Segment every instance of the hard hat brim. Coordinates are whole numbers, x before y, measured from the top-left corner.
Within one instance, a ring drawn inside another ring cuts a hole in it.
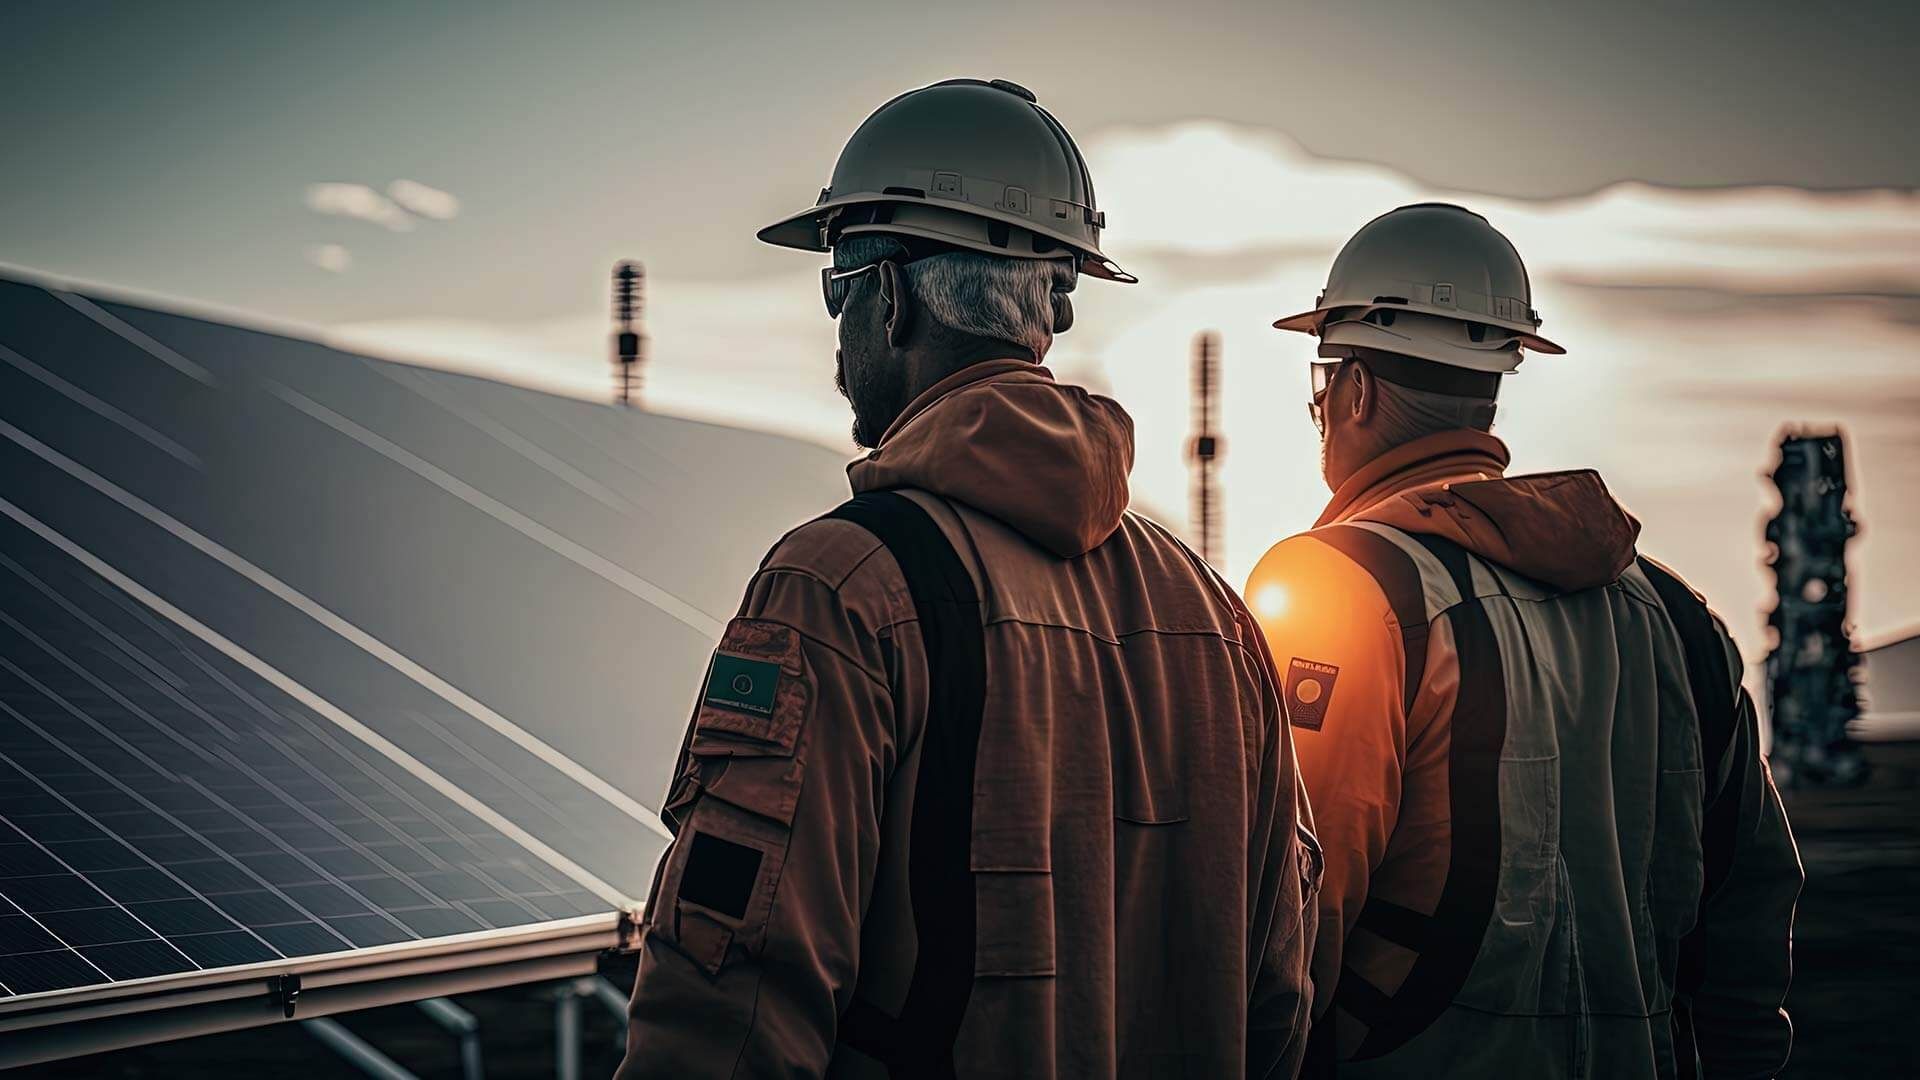
[[[1278,319],[1272,324],[1274,328],[1282,330],[1316,334],[1321,321],[1327,313],[1327,309],[1315,309]]]
[[[1482,318],[1478,319],[1463,318],[1459,312],[1414,305],[1396,305],[1378,305],[1385,309],[1435,315],[1464,322],[1480,322],[1509,331],[1527,351],[1549,355],[1561,355],[1567,353],[1564,348],[1532,331],[1509,322]],[[1276,329],[1318,335],[1322,324],[1331,312],[1350,308],[1351,304],[1337,307],[1318,308],[1279,319],[1272,324]]]
[[[878,203],[917,204],[971,217],[1004,223],[1041,236],[1082,257],[1081,270],[1091,276],[1121,283],[1137,283],[1138,279],[1118,266],[1095,247],[1027,217],[980,206],[930,198],[917,198],[905,195],[864,192],[834,198],[770,224],[756,233],[758,239],[771,245],[816,252],[827,252],[826,224],[831,214],[846,207]],[[889,229],[879,226],[856,230],[862,232],[899,232],[947,241],[990,254],[1010,254],[960,236],[951,236],[924,229]]]

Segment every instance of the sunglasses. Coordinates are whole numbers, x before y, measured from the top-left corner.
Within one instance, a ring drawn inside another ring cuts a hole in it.
[[[894,237],[904,251],[870,264],[850,269],[822,268],[820,272],[823,299],[830,318],[838,319],[843,311],[855,280],[868,273],[877,271],[882,262],[891,262],[897,267],[903,267],[917,261],[938,255],[967,250],[957,246],[924,239]],[[1076,271],[1083,261],[1076,256],[1074,260]]]
[[[1310,382],[1311,396],[1307,406],[1311,420],[1319,434],[1324,437],[1326,432],[1324,400],[1338,371],[1345,361],[1336,360],[1324,362],[1314,362],[1310,364]]]
[[[881,263],[877,262],[849,270],[837,270],[831,267],[821,268],[821,282],[824,302],[830,318],[837,319],[843,311],[854,280],[868,273],[877,271]]]
[[[851,292],[853,282],[865,274],[877,271],[882,263],[891,262],[897,267],[903,267],[919,260],[946,253],[961,250],[954,246],[919,238],[893,237],[901,250],[878,261],[850,269],[822,268],[820,272],[823,298],[830,318],[839,319]]]

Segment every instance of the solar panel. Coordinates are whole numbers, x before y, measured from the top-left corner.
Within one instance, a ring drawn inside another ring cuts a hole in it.
[[[364,953],[614,913],[642,897],[665,839],[656,815],[698,670],[762,550],[785,529],[839,500],[845,487],[832,453],[770,436],[571,401],[495,383],[356,357],[305,341],[0,279],[0,1025],[46,996],[224,968]]]

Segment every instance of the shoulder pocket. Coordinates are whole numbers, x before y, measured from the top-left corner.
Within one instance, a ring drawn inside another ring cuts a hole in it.
[[[762,620],[739,618],[732,621],[707,671],[683,769],[702,795],[715,798],[784,827],[791,825],[804,775],[796,751],[812,696],[805,672],[799,634],[789,626]]]
[[[764,945],[772,901],[782,873],[804,775],[797,752],[811,698],[799,636],[791,627],[763,620],[737,618],[730,623],[704,679],[689,738],[665,816],[680,825],[655,897],[672,905],[652,913],[652,929],[711,974],[717,974],[737,951],[756,956]]]

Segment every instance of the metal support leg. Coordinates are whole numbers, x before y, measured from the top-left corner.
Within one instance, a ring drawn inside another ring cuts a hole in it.
[[[580,998],[571,982],[560,988],[555,998],[556,1080],[580,1080]]]
[[[419,1080],[416,1076],[332,1019],[322,1018],[300,1021],[301,1026],[318,1041],[369,1076],[384,1080]]]
[[[611,1013],[621,1022],[623,1030],[627,1019],[628,997],[620,989],[603,976],[591,976],[580,980],[579,984],[584,986],[583,993],[589,995],[606,1006]]]
[[[447,998],[431,998],[416,1002],[417,1006],[442,1028],[455,1036],[458,1041],[463,1080],[483,1080],[484,1073],[478,1020],[470,1013]]]

